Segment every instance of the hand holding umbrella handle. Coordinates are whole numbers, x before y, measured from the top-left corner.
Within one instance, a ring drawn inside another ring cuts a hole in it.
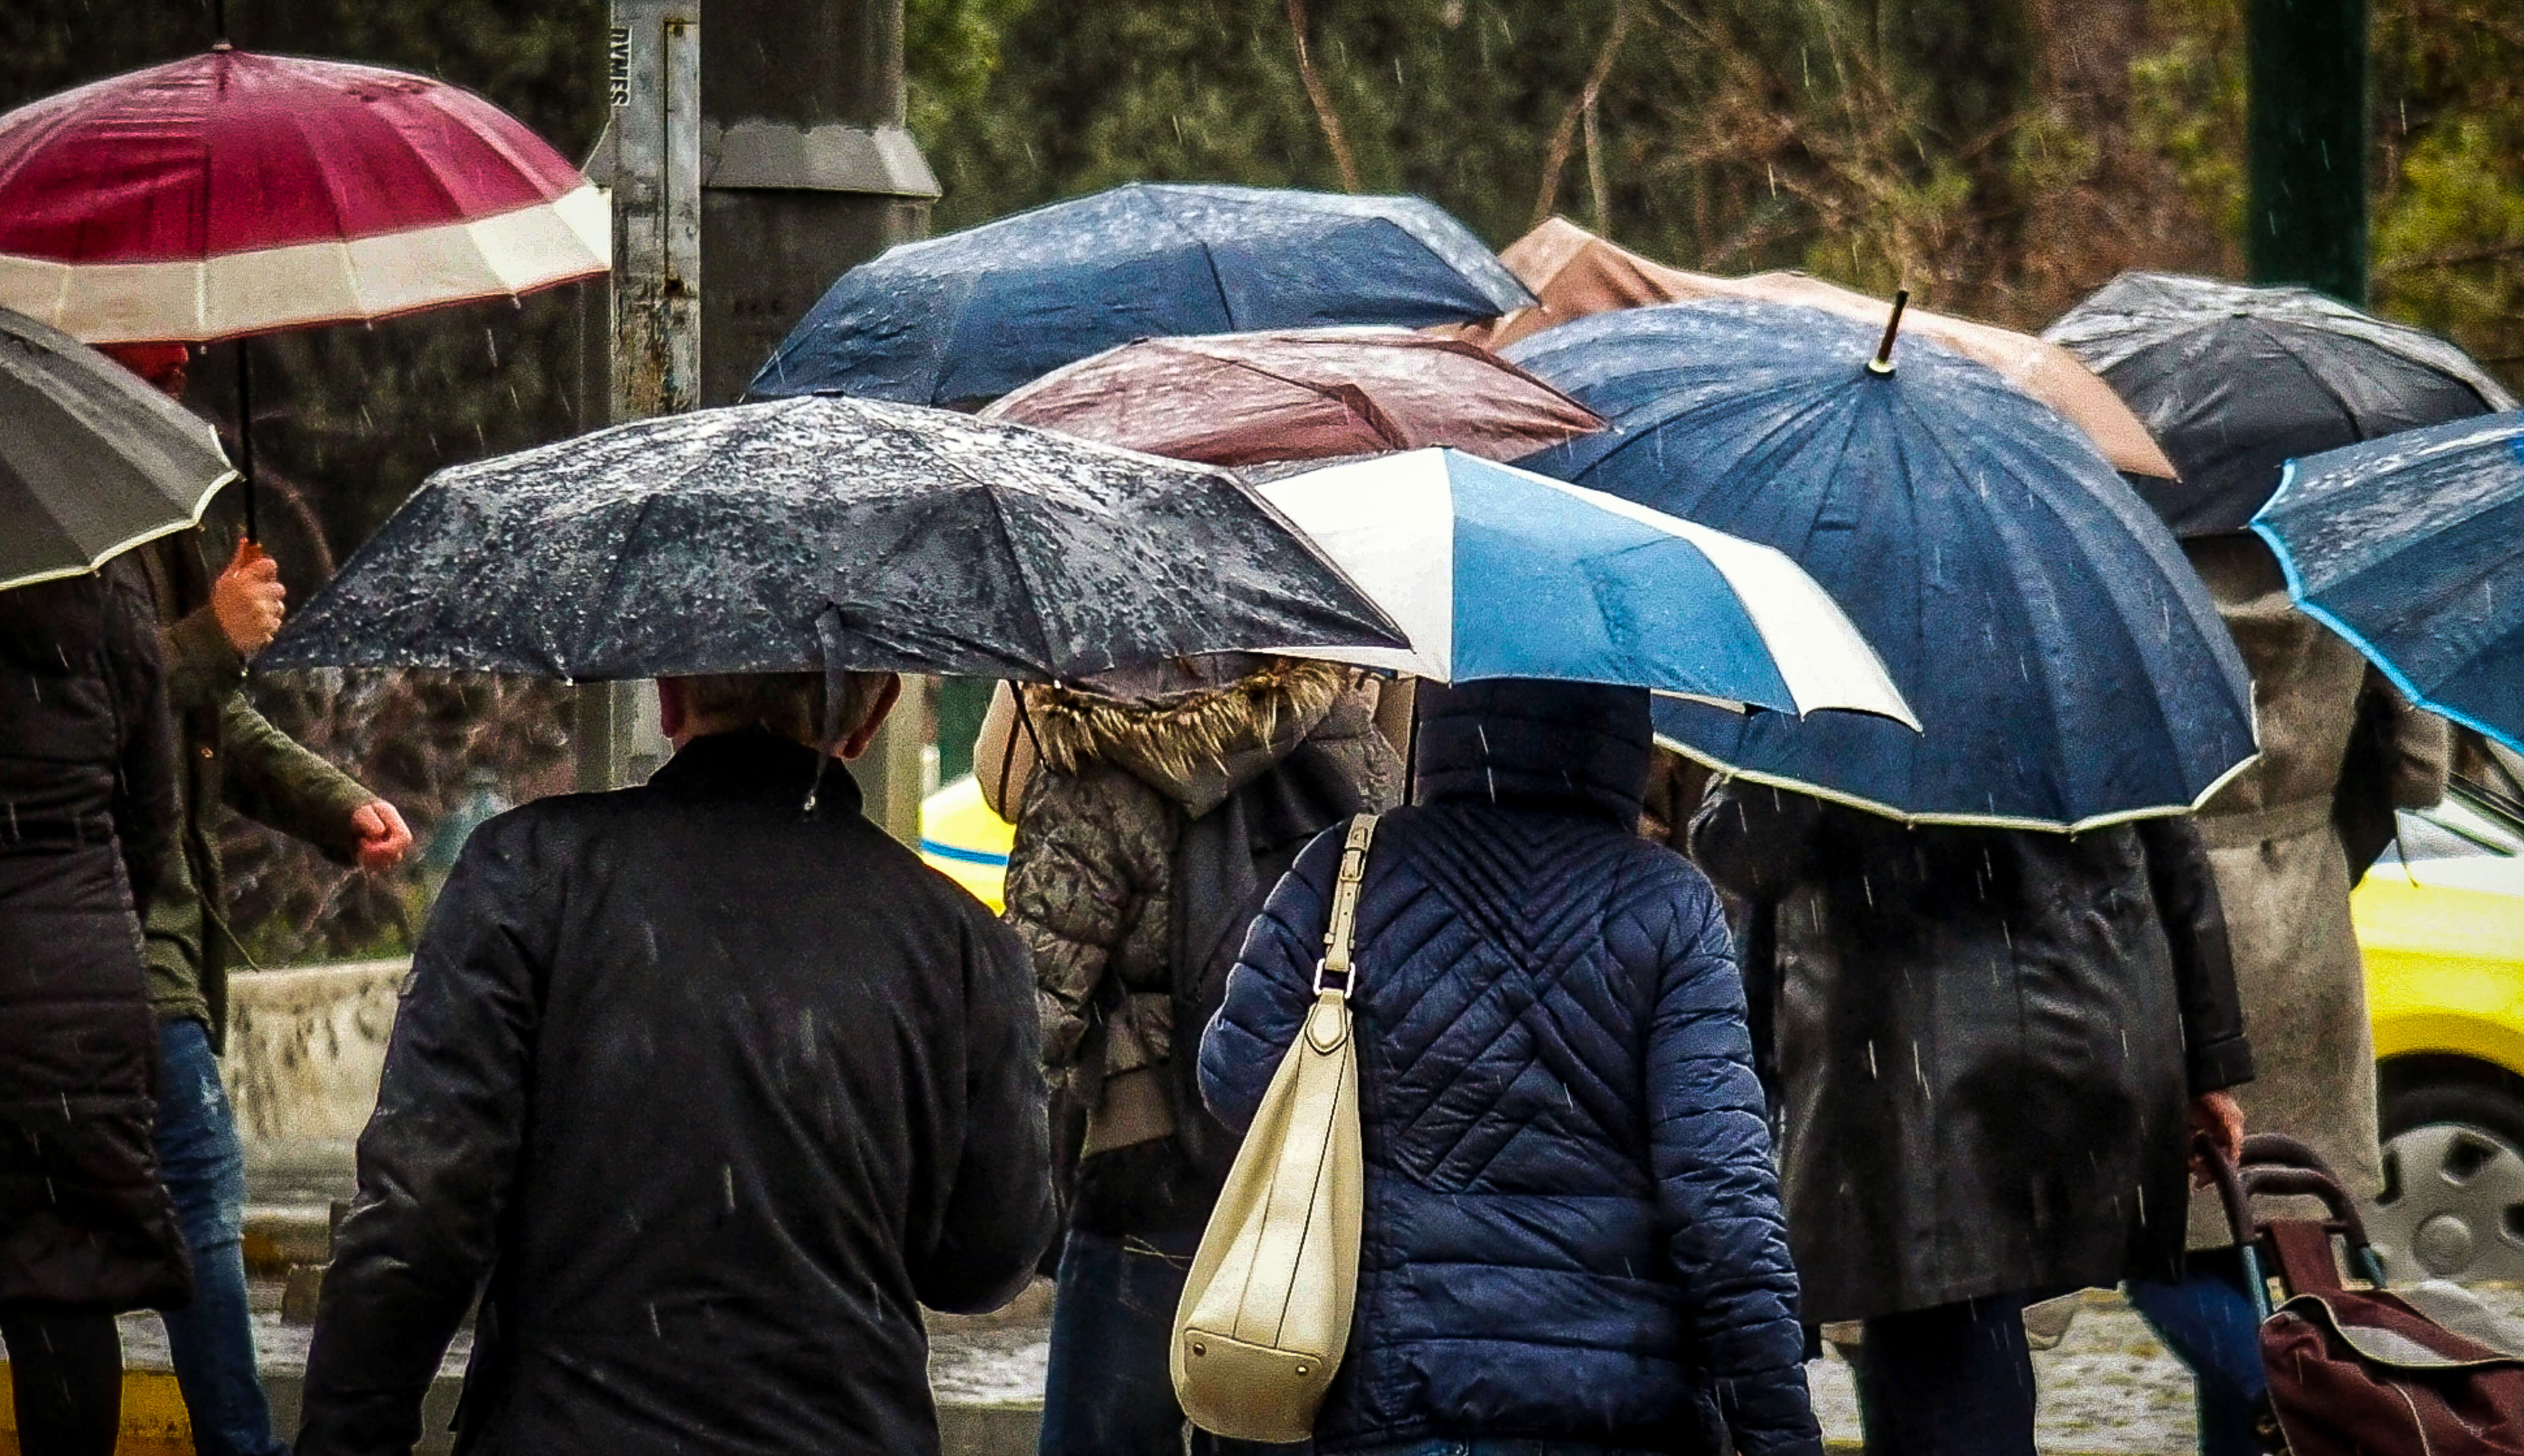
[[[213,583],[211,607],[224,636],[240,655],[249,655],[261,650],[277,634],[283,618],[286,590],[278,578],[277,564],[252,540],[241,540],[233,557]]]

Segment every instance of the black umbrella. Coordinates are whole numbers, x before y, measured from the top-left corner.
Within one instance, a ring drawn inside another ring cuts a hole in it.
[[[860,669],[1070,680],[1127,662],[1233,650],[1406,645],[1386,618],[1287,523],[1231,473],[917,406],[811,396],[661,417],[439,472],[406,503],[266,651],[265,666],[432,666],[514,672],[583,681],[722,672]]]
[[[195,524],[217,491],[235,476],[209,426],[101,354],[22,315],[0,308],[0,589],[87,572],[125,549]]]
[[[2119,276],[2048,328],[2043,337],[2066,347],[2105,378],[2142,417],[2182,474],[2179,482],[2129,477],[2142,496],[2183,537],[2240,530],[2277,488],[2284,461],[2416,427],[2515,407],[2512,397],[2454,345],[2421,330],[2381,320],[2306,288],[2253,287],[2179,275],[2133,272]]]

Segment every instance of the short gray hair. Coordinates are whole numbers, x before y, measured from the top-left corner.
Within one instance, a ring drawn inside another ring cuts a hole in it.
[[[802,743],[819,744],[843,741],[865,724],[892,674],[853,671],[843,673],[840,726],[828,731],[825,721],[826,678],[819,672],[713,674],[676,678],[682,688],[686,712],[696,728],[708,733],[756,728]]]

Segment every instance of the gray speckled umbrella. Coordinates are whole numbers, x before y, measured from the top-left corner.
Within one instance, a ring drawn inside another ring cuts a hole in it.
[[[909,405],[812,396],[640,421],[434,474],[288,626],[261,660],[266,667],[339,665],[459,667],[596,681],[718,672],[853,669],[1068,680],[1125,663],[1222,651],[1403,644],[1389,620],[1235,475],[1038,431]]]
[[[194,524],[218,489],[235,477],[210,427],[114,362],[49,326],[0,308],[0,589],[88,572],[123,550]]]
[[[2179,274],[2123,273],[2053,324],[2044,335],[2092,366],[2139,414],[2180,471],[2179,481],[2133,476],[2130,482],[2180,537],[2240,530],[2278,488],[2285,461],[2435,423],[2514,408],[2514,399],[2457,347],[2420,329],[2373,317],[2306,287],[2252,287]]]

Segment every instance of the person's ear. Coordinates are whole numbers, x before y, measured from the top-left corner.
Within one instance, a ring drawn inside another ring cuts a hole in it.
[[[660,732],[671,741],[679,741],[685,726],[688,710],[683,685],[679,680],[672,678],[657,678],[655,683],[659,711]]]
[[[873,742],[901,694],[901,681],[898,674],[888,674],[884,686],[879,690],[875,704],[862,724],[844,741],[840,749],[840,756],[846,759],[854,759],[862,754]]]

